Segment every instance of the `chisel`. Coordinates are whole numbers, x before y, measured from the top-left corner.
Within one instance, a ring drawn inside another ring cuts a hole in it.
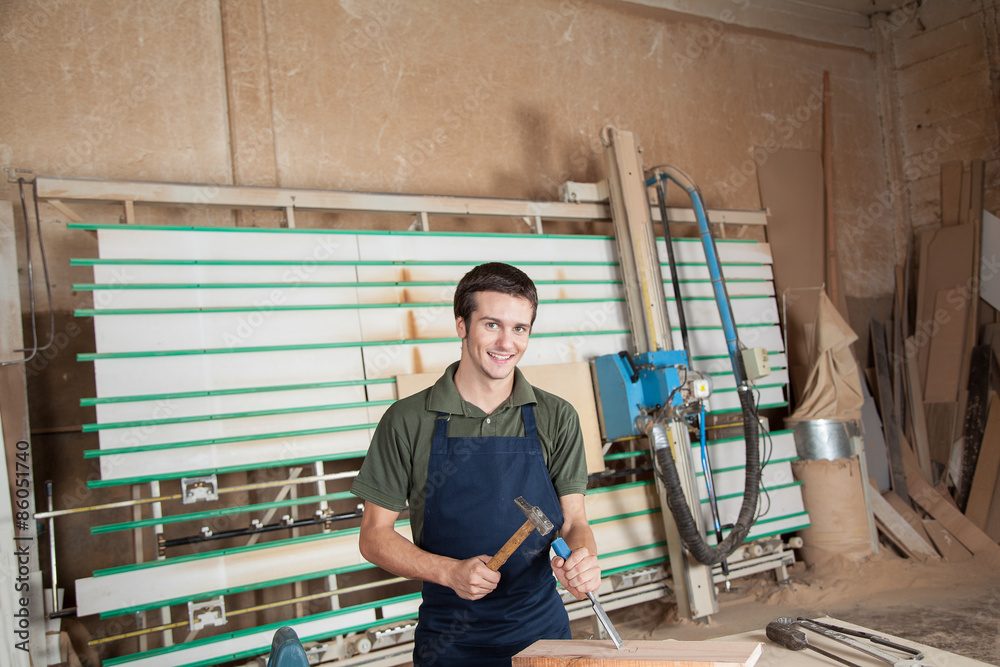
[[[587,592],[586,595],[590,601],[597,617],[615,645],[617,649],[621,649],[623,645],[623,641],[604,610],[603,607],[593,592]],[[552,542],[552,547],[557,555],[565,560],[569,558],[571,551],[565,541],[561,537]]]

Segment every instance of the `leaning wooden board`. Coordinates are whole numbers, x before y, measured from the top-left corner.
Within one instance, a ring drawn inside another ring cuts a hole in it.
[[[540,640],[512,658],[512,667],[731,667],[749,667],[756,664],[762,652],[761,644],[745,642],[628,640],[619,651],[610,641],[576,640]]]

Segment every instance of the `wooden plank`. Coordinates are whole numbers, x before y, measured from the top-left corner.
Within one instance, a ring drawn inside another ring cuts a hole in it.
[[[542,640],[533,644],[512,658],[512,667],[749,667],[756,664],[762,653],[761,643],[717,641],[670,641],[628,640],[620,651],[609,641],[577,640]]]
[[[940,174],[940,205],[942,226],[947,226],[959,225],[960,214],[961,185],[963,170],[963,161],[950,161],[942,164]]]
[[[986,529],[991,503],[1000,473],[1000,398],[994,393],[990,402],[979,455],[965,512],[966,517],[982,530]]]
[[[71,208],[59,200],[57,199],[51,199],[47,202],[73,222],[78,223],[82,223],[84,219]]]
[[[605,468],[595,399],[589,364],[585,362],[528,366],[518,366],[526,379],[532,385],[566,399],[575,407],[580,418],[589,473],[601,472]],[[440,372],[398,375],[396,382],[398,398],[411,395],[433,385],[440,376]]]
[[[915,454],[904,450],[903,460],[906,467],[907,482],[914,501],[938,521],[967,548],[975,555],[982,554],[985,561],[1000,567],[1000,546],[962,514],[923,479]]]
[[[934,306],[936,328],[929,344],[927,374],[927,384],[924,388],[924,401],[929,402],[947,402],[956,400],[960,386],[961,366],[964,347],[968,305],[968,299],[962,299],[957,304],[953,303],[954,297],[950,290],[938,290],[935,295]]]
[[[947,467],[949,461],[952,445],[954,441],[953,432],[957,410],[957,405],[954,401],[945,403],[925,403],[924,407],[927,424],[928,438],[931,460]]]
[[[926,418],[924,410],[924,403],[921,399],[923,392],[920,382],[919,371],[915,355],[905,354],[905,373],[907,381],[907,394],[909,402],[910,415],[913,431],[913,439],[921,469],[927,481],[932,483],[933,475],[931,464],[930,449]],[[910,349],[910,343],[914,340],[911,336],[907,341],[906,349]]]
[[[986,425],[989,396],[990,366],[993,354],[991,345],[978,345],[972,351],[968,388],[969,393],[964,420],[964,445],[959,478],[956,485],[955,501],[961,511],[966,510]]]
[[[946,561],[953,562],[960,562],[972,559],[972,553],[960,543],[935,519],[927,519],[922,522],[925,529],[933,543]]]
[[[890,491],[882,494],[882,496],[893,508],[928,544],[931,544],[930,538],[926,532],[921,518],[909,503],[902,500],[898,495]]]
[[[878,493],[871,493],[870,498],[872,510],[880,529],[907,554],[918,560],[937,560],[941,558],[928,541],[923,538],[889,502]]]
[[[892,485],[897,494],[904,499],[908,499],[906,480],[902,461],[899,423],[895,408],[894,400],[891,394],[891,382],[887,356],[884,324],[879,320],[872,319],[870,327],[873,353],[875,357],[878,382],[879,403],[882,408],[883,427],[888,450]]]
[[[959,219],[958,224],[967,224],[970,220],[971,177],[970,172],[963,170],[961,180],[960,189],[959,212]]]

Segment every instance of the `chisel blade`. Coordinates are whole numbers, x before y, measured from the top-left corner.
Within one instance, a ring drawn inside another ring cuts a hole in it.
[[[588,591],[587,596],[591,602],[596,615],[618,650],[623,647],[623,641],[596,596],[592,593]]]

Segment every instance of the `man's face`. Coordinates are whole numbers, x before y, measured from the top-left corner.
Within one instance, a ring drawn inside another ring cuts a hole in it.
[[[531,303],[526,299],[491,291],[476,292],[476,306],[467,321],[459,316],[456,321],[456,327],[459,337],[463,339],[463,362],[468,361],[473,369],[495,380],[505,380],[511,373],[527,347],[533,313]]]

